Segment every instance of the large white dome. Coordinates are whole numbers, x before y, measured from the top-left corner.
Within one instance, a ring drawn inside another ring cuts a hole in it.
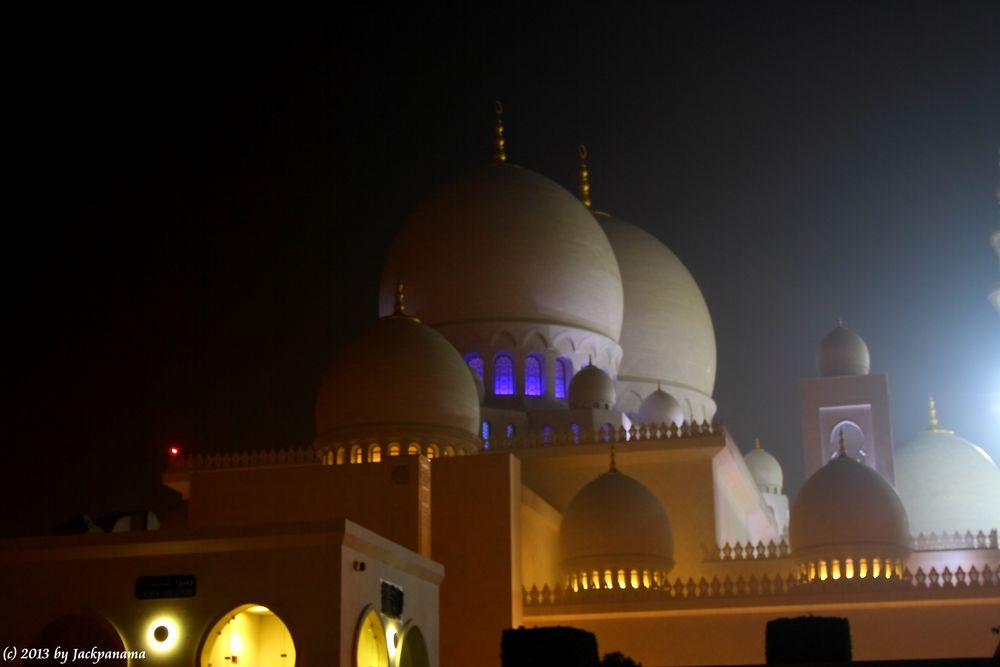
[[[623,351],[618,377],[693,389],[707,397],[711,396],[714,386],[716,370],[716,343],[711,317],[703,295],[691,274],[674,253],[651,234],[629,223],[599,213],[595,216],[605,231],[617,258],[624,290],[624,319],[619,340]]]
[[[822,339],[817,351],[817,369],[822,376],[868,375],[870,371],[870,353],[865,341],[858,335],[844,326],[842,322],[838,322],[837,326]]]
[[[970,531],[974,534],[981,530],[987,534],[993,529],[1000,529],[1000,471],[986,452],[972,443],[947,430],[931,429],[918,434],[896,452],[894,462],[896,485],[907,511],[913,533],[927,535]]]
[[[398,278],[406,281],[408,309],[432,327],[481,322],[524,322],[562,325],[594,332],[617,342],[621,333],[623,312],[622,282],[617,261],[607,238],[589,211],[566,190],[548,178],[515,165],[495,162],[482,166],[450,183],[419,205],[397,235],[387,261],[380,290],[380,314],[392,313],[394,285]]]

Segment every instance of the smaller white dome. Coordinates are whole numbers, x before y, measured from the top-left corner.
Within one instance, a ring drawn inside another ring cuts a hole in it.
[[[780,494],[783,488],[783,470],[775,457],[760,446],[759,439],[755,438],[755,447],[744,456],[744,460],[760,490],[765,493]]]
[[[638,417],[639,424],[648,425],[675,424],[680,427],[685,421],[685,414],[679,402],[672,396],[661,389],[657,389],[644,399],[640,406]]]
[[[819,346],[817,354],[817,369],[822,376],[866,375],[870,373],[870,355],[868,347],[862,338],[842,325],[839,321],[837,327],[824,337]]]
[[[656,496],[642,484],[633,478],[619,472],[612,463],[611,470],[598,476],[579,491],[570,504],[564,515],[559,534],[560,566],[568,576],[580,572],[631,569],[667,572],[673,567],[673,537],[669,518]]]
[[[830,461],[809,478],[798,493],[791,510],[789,536],[793,555],[797,560],[847,558],[874,558],[896,560],[905,558],[909,554],[911,538],[906,510],[895,490],[877,471],[849,457],[842,451],[838,457]]]
[[[613,383],[609,375],[599,367],[589,364],[576,373],[570,383],[568,394],[570,408],[598,408],[611,409],[615,402],[615,395]]]

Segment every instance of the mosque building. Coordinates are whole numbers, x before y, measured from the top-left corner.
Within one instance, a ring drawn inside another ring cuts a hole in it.
[[[840,323],[818,344],[817,376],[800,380],[802,443],[808,479],[792,502],[783,491],[783,467],[759,440],[742,449],[715,416],[716,343],[709,309],[694,278],[676,255],[652,234],[592,207],[585,149],[581,151],[580,198],[540,174],[508,161],[498,106],[494,159],[431,194],[407,219],[388,254],[379,295],[380,319],[338,354],[324,375],[316,403],[316,440],[306,449],[175,457],[162,479],[185,499],[185,512],[160,521],[131,517],[111,533],[10,540],[0,546],[0,583],[9,599],[33,600],[0,616],[14,645],[40,651],[59,645],[115,651],[116,664],[180,664],[258,666],[336,664],[354,667],[498,665],[500,632],[510,627],[568,625],[595,632],[602,652],[621,651],[647,666],[763,663],[765,625],[771,619],[812,614],[848,618],[856,659],[986,657],[995,651],[991,627],[1000,624],[1000,470],[983,450],[941,426],[931,399],[929,428],[898,447],[892,436],[887,376],[876,373],[864,339]],[[472,239],[489,253],[466,253],[454,240]]]

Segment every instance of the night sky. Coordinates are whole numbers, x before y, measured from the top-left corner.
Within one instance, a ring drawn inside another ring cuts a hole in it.
[[[588,144],[595,206],[653,232],[681,258],[700,284],[714,321],[720,359],[715,392],[721,415],[745,451],[756,434],[783,464],[789,494],[802,483],[798,381],[814,374],[815,345],[839,318],[868,341],[875,372],[888,372],[897,445],[926,426],[926,396],[935,394],[942,424],[1000,457],[1000,318],[985,299],[1000,277],[988,235],[1000,225],[995,192],[1000,176],[1000,2],[744,3],[665,3],[626,10],[508,6],[401,13],[387,7],[295,15],[92,13],[22,16],[8,24],[6,94],[9,209],[5,253],[10,391],[4,452],[4,535],[44,532],[73,513],[168,507],[176,495],[158,486],[168,444],[179,441],[188,452],[310,446],[314,397],[322,372],[337,350],[375,319],[381,263],[407,212],[438,185],[489,158],[494,99],[504,101],[509,158],[575,191],[578,143]],[[475,228],[460,242],[476,252]]]

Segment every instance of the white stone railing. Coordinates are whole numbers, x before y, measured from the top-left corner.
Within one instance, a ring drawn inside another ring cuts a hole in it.
[[[964,535],[958,532],[951,533],[943,532],[939,534],[933,532],[928,535],[920,534],[913,538],[912,547],[914,551],[935,551],[969,549],[998,549],[998,529],[993,529],[987,534],[980,530],[974,535],[968,530]]]
[[[717,420],[712,422],[686,422],[680,426],[672,423],[655,426],[632,426],[629,430],[623,427],[593,430],[582,427],[576,431],[569,429],[553,429],[547,432],[537,430],[524,434],[517,434],[507,437],[503,434],[494,435],[488,440],[490,450],[499,450],[574,445],[623,443],[627,441],[652,441],[669,439],[690,438],[723,433],[723,423]]]
[[[656,583],[635,588],[610,586],[572,589],[558,584],[552,587],[546,584],[540,589],[534,585],[529,589],[522,587],[523,603],[526,608],[567,605],[585,605],[648,601],[668,602],[681,607],[686,601],[802,595],[825,591],[852,592],[895,591],[900,593],[928,591],[991,589],[994,594],[1000,594],[1000,570],[994,570],[987,566],[980,570],[973,566],[967,570],[959,567],[953,571],[946,567],[940,571],[932,567],[927,573],[920,567],[915,574],[906,569],[901,578],[885,579],[834,579],[808,581],[794,575],[757,576],[743,576],[693,580]]]
[[[296,449],[265,450],[234,452],[225,452],[187,456],[177,456],[168,462],[168,470],[174,471],[237,468],[278,465],[322,464],[325,452],[312,448],[300,448]]]
[[[749,541],[745,543],[738,543],[731,545],[727,542],[721,546],[716,546],[714,552],[706,553],[706,560],[713,561],[775,560],[789,557],[791,553],[790,545],[784,539],[779,543],[770,540],[767,544],[760,541],[755,545]]]

